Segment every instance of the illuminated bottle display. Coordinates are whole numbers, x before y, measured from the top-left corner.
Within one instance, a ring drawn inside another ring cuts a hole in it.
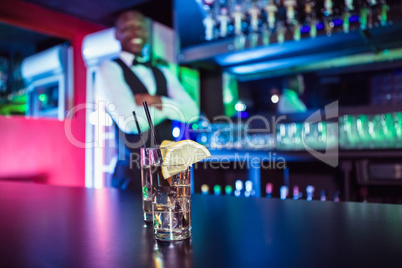
[[[228,195],[232,195],[233,189],[234,188],[230,185],[226,185],[225,188],[225,194]]]
[[[214,195],[220,195],[221,193],[221,186],[219,185],[215,185],[213,189],[214,189]]]
[[[320,200],[323,201],[327,201],[327,193],[325,189],[321,190],[320,196]]]
[[[388,12],[390,9],[391,8],[387,5],[385,0],[383,0],[381,5],[380,8],[380,16],[379,14],[381,26],[385,26],[387,24],[388,18]]]
[[[251,8],[248,11],[248,12],[250,16],[251,31],[250,42],[250,47],[256,47],[258,43],[258,39],[259,33],[258,35],[259,29],[259,17],[261,12],[260,11],[258,7],[254,4],[253,4]]]
[[[340,192],[338,191],[336,191],[334,195],[334,202],[340,202]]]
[[[219,29],[220,29],[219,33],[220,37],[226,37],[228,32],[228,25],[230,21],[230,17],[228,15],[228,11],[224,6],[220,11],[220,15],[218,18],[219,23],[220,27]]]
[[[253,185],[251,181],[249,180],[248,179],[245,183],[245,196],[248,197],[253,196],[255,195],[255,191],[253,189]]]
[[[233,49],[238,50],[255,47],[262,44],[268,46],[273,35],[272,40],[280,44],[290,40],[286,36],[289,31],[296,42],[302,38],[302,33],[309,33],[310,37],[314,38],[325,33],[329,37],[334,33],[341,31],[349,33],[352,25],[354,31],[358,28],[365,30],[376,26],[386,26],[388,22],[388,14],[391,8],[384,0],[307,0],[303,1],[291,0],[221,0],[217,1],[203,0],[197,0],[204,12],[203,20],[205,40],[210,41],[231,36],[234,32]],[[393,6],[398,5],[393,2]]]
[[[280,191],[280,197],[283,201],[284,200],[287,198],[288,194],[289,191],[287,186],[281,186]]]
[[[315,190],[314,186],[310,185],[309,184],[306,188],[307,201],[312,201],[314,196],[314,192]]]
[[[271,198],[272,197],[273,189],[273,184],[271,183],[267,183],[266,186],[266,196],[267,198]]]
[[[201,187],[201,190],[202,194],[207,195],[209,194],[209,186],[205,184],[204,183]]]
[[[298,186],[296,184],[293,188],[293,198],[294,200],[298,200],[301,196],[301,193]]]
[[[213,18],[211,13],[209,12],[203,22],[203,23],[205,27],[205,39],[209,41],[213,40],[214,37],[215,21]]]
[[[241,196],[243,188],[243,181],[239,180],[238,179],[235,183],[235,196],[237,197]]]

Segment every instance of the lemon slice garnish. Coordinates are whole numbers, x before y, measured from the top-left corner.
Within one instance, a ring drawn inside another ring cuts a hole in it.
[[[166,148],[171,146],[172,145],[176,143],[173,141],[168,140],[164,140],[161,144],[160,146],[161,150],[162,157],[164,158],[166,154]]]
[[[207,148],[200,144],[191,140],[184,140],[175,143],[167,147],[164,157],[162,167],[162,176],[166,179],[185,170],[193,164],[211,156],[210,152]]]

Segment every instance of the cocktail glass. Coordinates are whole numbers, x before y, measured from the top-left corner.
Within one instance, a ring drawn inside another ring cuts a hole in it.
[[[156,154],[157,149],[153,148],[146,148],[142,147],[140,150],[141,160],[141,173],[142,193],[144,221],[149,223],[153,223],[152,204],[152,184],[150,168],[150,155]]]
[[[155,239],[159,240],[168,241],[184,240],[191,236],[191,194],[190,185],[191,187],[190,171],[189,167],[180,164],[167,166],[163,166],[161,159],[153,151],[149,158],[151,162],[150,168],[152,184],[152,206],[154,233]],[[162,174],[162,167],[166,167],[170,169],[179,170],[183,170],[170,177],[165,179]]]

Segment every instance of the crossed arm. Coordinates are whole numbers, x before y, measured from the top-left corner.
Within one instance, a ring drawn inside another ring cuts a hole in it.
[[[131,90],[125,82],[121,68],[115,62],[104,62],[99,67],[96,79],[96,86],[98,93],[98,101],[104,101],[108,112],[121,130],[126,133],[131,134],[137,134],[137,129],[134,122],[132,112],[135,111],[142,131],[147,131],[149,127],[142,104],[146,100],[149,106],[152,120],[154,125],[161,123],[165,119],[175,120],[188,123],[198,120],[199,110],[195,102],[184,89],[176,77],[166,69],[161,69],[167,79],[168,97],[148,94],[133,94]]]

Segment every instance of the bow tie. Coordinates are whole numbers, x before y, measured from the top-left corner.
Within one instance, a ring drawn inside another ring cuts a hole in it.
[[[133,63],[132,61],[132,66],[142,65],[149,68],[151,67],[150,61],[148,61],[142,62],[137,60],[137,58],[134,58]]]

